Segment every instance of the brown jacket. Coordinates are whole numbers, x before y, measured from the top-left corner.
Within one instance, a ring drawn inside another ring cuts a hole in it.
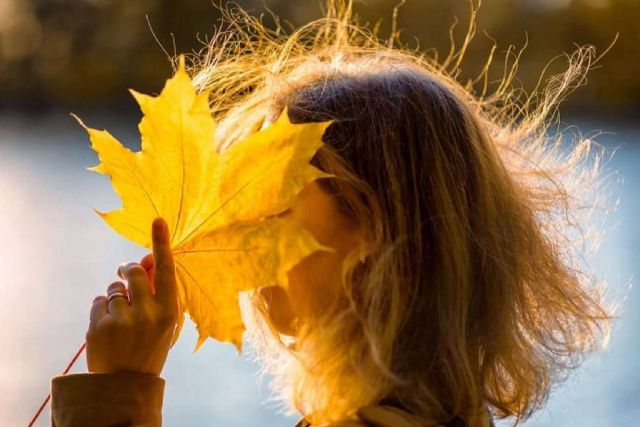
[[[52,427],[162,427],[162,409],[165,380],[159,376],[131,373],[80,373],[53,377],[51,381],[51,407]],[[426,422],[398,408],[387,406],[372,406],[360,409],[357,414],[360,421],[347,421],[335,423],[327,427],[437,427],[437,425]],[[309,427],[305,420],[301,420],[296,427]],[[450,424],[456,427],[463,424]],[[487,418],[487,427],[491,424]]]

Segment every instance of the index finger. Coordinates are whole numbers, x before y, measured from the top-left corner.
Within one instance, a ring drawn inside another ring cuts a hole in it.
[[[154,279],[156,292],[156,300],[163,306],[168,309],[177,310],[177,287],[175,275],[175,268],[172,251],[171,252],[169,233],[167,225],[163,218],[158,217],[153,221],[152,230]]]

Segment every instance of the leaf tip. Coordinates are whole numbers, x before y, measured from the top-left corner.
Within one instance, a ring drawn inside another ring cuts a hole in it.
[[[108,214],[107,212],[103,212],[96,209],[97,208],[92,207],[92,210],[106,222],[107,222],[107,220],[106,218]]]
[[[88,133],[90,129],[88,126],[85,125],[85,124],[75,113],[69,112],[70,116],[74,118]]]
[[[192,82],[191,78],[189,74],[186,70],[186,63],[185,56],[184,54],[180,54],[178,58],[178,65],[174,72],[174,76],[166,82],[168,83],[168,82],[177,78],[182,79],[186,77],[189,81],[190,82]]]
[[[185,70],[186,65],[185,64],[185,56],[184,54],[180,54],[178,58],[178,71],[180,71],[184,72]]]
[[[133,89],[128,89],[129,92],[138,104],[143,113],[145,113],[145,108],[152,97],[148,95],[143,94]]]
[[[170,345],[170,349],[171,347],[172,349],[177,342],[182,330],[184,324],[185,318],[184,312],[183,311],[181,307],[179,310],[179,315],[176,327],[174,331]],[[180,307],[182,305],[181,304],[178,298],[178,303]]]
[[[337,249],[332,247],[320,244],[318,244],[318,246],[317,250],[329,252],[334,253],[338,252],[337,251]]]
[[[193,353],[195,353],[201,348],[202,344],[206,341],[207,337],[208,336],[203,335],[199,335],[198,339],[194,348]]]
[[[88,171],[94,172],[102,174],[106,174],[101,162],[98,164],[91,167],[86,167],[85,169]]]
[[[136,100],[138,96],[142,95],[142,94],[134,89],[130,88],[129,87],[128,91]]]

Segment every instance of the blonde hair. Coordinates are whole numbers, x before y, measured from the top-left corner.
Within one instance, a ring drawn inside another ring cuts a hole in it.
[[[570,147],[563,145],[563,132],[549,133],[556,121],[557,106],[571,90],[585,82],[585,73],[595,59],[593,47],[580,48],[569,58],[567,71],[528,95],[513,86],[517,60],[493,90],[488,81],[490,57],[478,80],[458,83],[460,63],[475,31],[475,7],[464,43],[441,61],[399,45],[394,34],[386,44],[352,19],[351,2],[328,2],[327,15],[287,35],[280,29],[271,31],[240,9],[223,9],[227,30],[219,30],[204,51],[191,58],[197,88],[211,92],[211,112],[219,123],[216,140],[221,150],[256,130],[286,107],[293,122],[335,120],[325,135],[325,143],[311,163],[337,176],[319,181],[324,189],[335,197],[344,214],[359,221],[370,245],[364,264],[355,251],[343,261],[343,292],[316,317],[303,319],[293,346],[271,326],[259,293],[248,296],[245,322],[265,370],[274,375],[272,384],[277,396],[291,409],[297,409],[316,425],[354,417],[357,410],[391,396],[414,413],[439,423],[458,415],[470,421],[486,404],[494,415],[524,420],[544,404],[554,383],[606,340],[611,313],[601,298],[602,283],[595,280],[582,256],[598,242],[590,216],[598,206],[606,206],[599,168],[601,156],[588,138],[578,137]]]

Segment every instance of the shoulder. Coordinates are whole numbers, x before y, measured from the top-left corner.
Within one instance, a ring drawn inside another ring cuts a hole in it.
[[[448,423],[442,424],[415,415],[395,406],[377,405],[362,408],[356,412],[357,420],[347,420],[334,422],[323,426],[312,426],[303,419],[294,427],[444,427],[467,426],[461,419],[456,417]],[[493,427],[493,423],[488,413],[482,414],[478,424]]]
[[[357,411],[357,420],[349,420],[334,422],[325,427],[438,427],[438,425],[425,420],[399,408],[388,406],[370,406],[364,407]]]
[[[366,426],[375,427],[436,427],[439,425],[419,417],[399,408],[391,406],[368,406],[360,409],[357,414],[360,419]]]

